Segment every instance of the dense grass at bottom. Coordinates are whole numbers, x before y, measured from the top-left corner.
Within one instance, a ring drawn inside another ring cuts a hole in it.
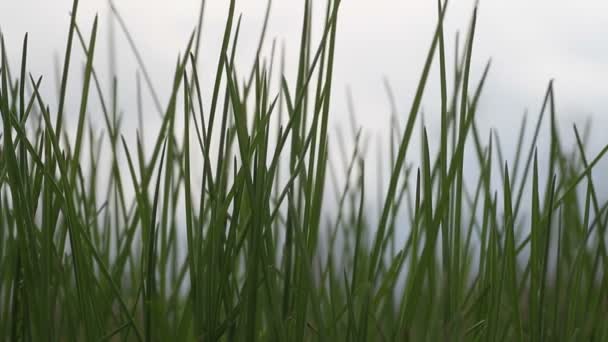
[[[538,116],[522,123],[513,158],[505,158],[497,132],[480,132],[475,120],[489,62],[480,80],[470,79],[476,17],[474,11],[463,48],[456,44],[454,71],[448,71],[442,22],[447,4],[438,2],[438,23],[409,113],[387,136],[388,158],[378,166],[388,179],[368,180],[362,133],[355,127],[337,142],[328,136],[339,1],[329,1],[320,37],[312,38],[311,1],[306,1],[296,79],[287,79],[284,64],[274,53],[266,59],[260,52],[265,42],[263,28],[253,68],[243,74],[235,68],[240,23],[231,0],[215,74],[198,73],[200,31],[196,30],[177,62],[168,104],[161,105],[133,42],[145,84],[163,121],[159,131],[145,133],[152,144],[143,143],[145,126],[144,112],[120,114],[116,91],[106,94],[96,64],[97,18],[88,37],[84,37],[78,25],[78,1],[74,1],[57,97],[48,102],[39,91],[50,81],[28,73],[27,35],[20,61],[9,63],[6,51],[19,48],[3,44],[0,77],[0,112],[2,116],[2,148],[0,158],[0,339],[10,341],[220,340],[471,341],[608,341],[608,281],[605,231],[608,219],[602,190],[595,186],[592,170],[608,149],[587,156],[584,136],[574,127],[575,146],[564,146],[557,120],[553,83],[549,83]],[[420,116],[423,92],[430,82],[440,85],[440,112],[425,115],[440,121],[440,136],[429,140]],[[74,50],[85,51],[86,64],[80,89],[70,84]],[[121,126],[125,115],[138,115],[140,125],[136,135]],[[412,149],[420,148],[421,164],[409,162]],[[91,112],[103,117],[101,130],[94,128]],[[215,84],[208,95],[201,92],[204,79]],[[126,25],[115,10],[116,19],[131,42]],[[66,106],[68,96],[80,103],[76,110]],[[429,80],[431,67],[439,69],[439,80]],[[548,156],[538,157],[537,147],[542,141]],[[68,116],[77,118],[71,130],[66,129]],[[471,181],[468,172],[480,174]],[[418,129],[420,141],[412,141]],[[377,218],[370,214],[379,207]]]

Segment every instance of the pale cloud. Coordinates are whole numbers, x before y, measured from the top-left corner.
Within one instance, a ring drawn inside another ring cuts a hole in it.
[[[486,61],[491,57],[493,64],[484,99],[484,121],[516,126],[525,106],[533,110],[540,101],[549,80],[555,79],[561,108],[577,115],[590,114],[602,122],[608,107],[604,84],[608,69],[608,49],[604,41],[608,33],[608,2],[596,0],[578,1],[489,1],[481,1],[475,41],[473,78],[479,77]],[[436,2],[423,0],[398,1],[394,0],[344,0],[340,14],[335,76],[334,119],[346,119],[345,88],[351,85],[357,106],[358,120],[373,132],[384,130],[388,124],[388,105],[381,79],[386,76],[394,87],[401,113],[407,112],[431,38],[437,16]],[[166,93],[178,52],[182,50],[196,23],[200,2],[192,0],[177,1],[155,0],[124,0],[116,3],[145,59],[155,86],[160,93]],[[53,74],[53,53],[62,56],[72,1],[6,0],[0,6],[0,24],[12,56],[17,60],[23,34],[30,31],[30,67],[39,74]],[[295,65],[303,4],[302,0],[274,0],[268,35],[286,46],[288,67]],[[201,66],[202,72],[214,70],[227,10],[227,0],[208,0]],[[249,68],[264,14],[265,1],[237,0],[237,13],[243,13],[239,66]],[[466,32],[475,1],[451,1],[446,23],[449,54],[453,51],[453,32]],[[132,104],[128,100],[135,89],[132,81],[137,65],[124,39],[119,32],[118,44],[120,77],[130,82],[124,86],[123,107],[127,112]],[[102,0],[81,1],[79,24],[88,31],[95,13],[100,13],[101,46],[107,46],[107,2]],[[431,113],[436,106],[437,74],[433,73],[425,100],[425,108]],[[319,24],[325,9],[322,1],[315,3],[315,22]],[[105,67],[107,59],[103,50],[97,60],[98,67]],[[574,119],[572,115],[560,110],[564,118]],[[513,120],[505,120],[505,114]]]

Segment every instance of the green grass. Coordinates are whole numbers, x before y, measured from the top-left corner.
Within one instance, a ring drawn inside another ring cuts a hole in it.
[[[479,80],[472,79],[476,10],[473,14],[462,51],[456,48],[455,70],[447,70],[445,36],[442,24],[448,4],[438,1],[438,22],[402,132],[394,129],[380,149],[391,151],[378,168],[388,179],[368,179],[364,135],[357,126],[330,139],[332,83],[340,1],[329,0],[320,38],[312,39],[311,0],[305,0],[296,77],[288,80],[283,57],[278,53],[262,56],[268,13],[251,70],[236,69],[240,24],[234,1],[230,1],[221,51],[214,52],[217,64],[214,74],[197,71],[201,31],[195,31],[177,60],[168,103],[161,103],[125,23],[115,12],[140,66],[140,71],[163,125],[157,131],[146,129],[143,110],[120,114],[116,82],[107,95],[96,65],[97,18],[88,37],[83,36],[74,0],[57,98],[43,98],[41,89],[50,87],[48,78],[28,73],[27,35],[23,41],[21,61],[8,61],[6,55],[20,47],[2,45],[0,96],[2,139],[0,162],[0,339],[10,341],[219,340],[334,341],[513,341],[608,341],[608,281],[605,238],[608,203],[594,182],[592,170],[608,150],[608,145],[596,155],[586,155],[585,137],[574,127],[575,146],[565,146],[557,120],[553,82],[549,84],[534,126],[523,120],[512,158],[505,158],[498,132],[480,132],[475,121],[490,62]],[[440,138],[430,139],[420,116],[424,91],[431,84],[440,85],[440,112],[424,114],[440,123]],[[84,51],[85,61],[82,83],[70,84],[74,52]],[[139,117],[137,134],[121,125],[127,114]],[[74,113],[66,106],[68,96],[80,104]],[[413,148],[421,148],[419,165],[411,158]],[[101,129],[95,127],[91,112],[101,116]],[[142,104],[143,91],[138,77],[138,104]],[[202,94],[205,82],[214,84],[209,94]],[[438,79],[431,79],[431,68],[439,68]],[[541,159],[536,147],[549,152]]]

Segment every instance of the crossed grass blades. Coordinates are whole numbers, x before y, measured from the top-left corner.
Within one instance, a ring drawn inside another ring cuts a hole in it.
[[[268,10],[252,69],[242,74],[233,63],[238,52],[240,17],[235,17],[235,1],[230,1],[221,51],[216,53],[217,72],[203,75],[196,71],[202,30],[196,29],[177,61],[168,104],[161,103],[125,23],[113,6],[114,14],[137,59],[144,84],[137,77],[138,105],[146,92],[163,120],[159,129],[145,135],[154,144],[144,147],[144,114],[140,104],[137,113],[119,114],[116,79],[110,95],[105,92],[95,65],[97,17],[88,38],[81,34],[77,0],[73,4],[57,97],[48,102],[40,93],[50,79],[28,73],[28,39],[24,36],[21,61],[7,61],[7,47],[2,39],[0,110],[2,117],[2,146],[0,170],[0,338],[9,341],[165,341],[169,340],[382,341],[462,340],[475,341],[608,340],[605,230],[608,216],[591,172],[608,148],[593,156],[585,155],[584,138],[574,126],[575,147],[564,148],[556,121],[554,88],[550,82],[534,125],[523,119],[514,157],[506,161],[496,132],[479,132],[476,123],[477,106],[490,63],[479,80],[470,79],[477,10],[473,14],[462,52],[456,39],[455,70],[448,71],[443,26],[447,3],[438,2],[438,21],[409,113],[405,118],[405,129],[390,133],[390,152],[378,174],[391,174],[388,180],[379,179],[377,190],[384,195],[375,202],[366,190],[364,144],[354,122],[350,140],[341,134],[341,155],[329,158],[334,145],[328,133],[340,0],[328,1],[320,37],[312,39],[311,0],[305,0],[296,79],[286,79],[284,58],[273,40],[271,57],[262,57]],[[420,115],[423,92],[430,81],[440,84],[440,139],[429,140],[423,123],[420,127],[421,166],[406,162]],[[80,90],[70,83],[75,49],[84,50],[86,62]],[[126,144],[121,126],[125,114],[139,117],[136,144]],[[75,131],[66,129],[67,95],[79,101]],[[538,158],[536,148],[542,130],[548,129],[548,158]],[[212,93],[202,95],[201,78],[213,78]],[[88,113],[103,116],[101,130],[94,128]],[[476,170],[481,175],[468,185],[463,174]],[[471,154],[478,164],[464,166],[464,154]],[[439,79],[429,80],[430,67],[439,68]],[[204,1],[197,26],[202,28]]]

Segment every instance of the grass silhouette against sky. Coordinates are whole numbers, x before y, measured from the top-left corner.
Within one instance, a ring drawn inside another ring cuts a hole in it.
[[[398,109],[392,87],[385,85],[393,115],[381,149],[387,157],[380,163],[368,157],[374,148],[354,118],[335,133],[330,127],[335,92],[336,47],[340,22],[341,1],[328,1],[323,17],[313,20],[311,1],[306,0],[300,21],[301,33],[294,70],[289,71],[280,47],[261,27],[250,69],[237,66],[242,18],[235,12],[235,0],[228,3],[220,49],[212,52],[201,45],[201,31],[195,30],[175,60],[168,96],[159,95],[134,40],[131,47],[139,66],[133,110],[125,112],[119,105],[121,77],[109,78],[97,67],[99,18],[90,23],[78,16],[78,1],[74,1],[57,79],[29,72],[28,35],[20,46],[1,43],[0,110],[2,117],[2,146],[0,170],[0,337],[7,340],[276,340],[283,341],[324,340],[603,340],[607,339],[606,201],[593,171],[608,150],[608,144],[593,154],[587,152],[588,130],[563,128],[558,121],[554,83],[549,80],[540,107],[526,116],[515,139],[503,140],[496,130],[483,130],[476,119],[491,64],[473,65],[478,11],[474,8],[469,24],[456,43],[444,29],[443,20],[450,12],[447,2],[437,1],[436,22],[408,109]],[[424,92],[431,86],[440,88],[435,109],[423,109]],[[115,11],[118,28],[127,40],[133,39],[119,11]],[[439,122],[438,134],[429,135],[425,121],[433,117]],[[454,62],[447,63],[448,49],[454,49]],[[151,117],[161,118],[158,126],[147,125]],[[136,120],[137,128],[125,126],[125,120]],[[202,59],[213,66],[199,70]],[[513,156],[505,154],[507,146],[515,147]],[[380,169],[370,178],[368,168]],[[483,72],[472,78],[474,68]]]

